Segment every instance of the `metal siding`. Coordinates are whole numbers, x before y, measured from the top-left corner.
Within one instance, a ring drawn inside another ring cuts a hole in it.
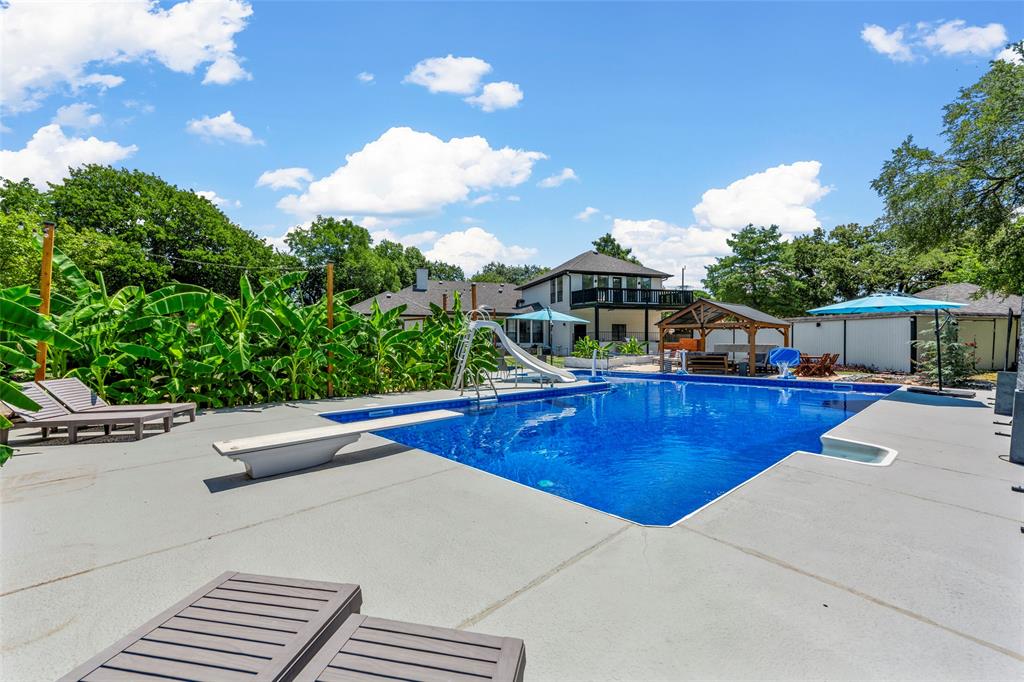
[[[866,366],[873,369],[906,372],[911,371],[910,358],[910,317],[895,317],[857,320],[853,319],[847,321],[847,337],[846,342],[848,355],[845,364]]]
[[[793,338],[791,345],[805,354],[812,355],[822,355],[826,353],[840,353],[840,364],[846,364],[846,358],[842,356],[843,350],[843,321],[823,319],[819,321],[796,322],[793,326]]]

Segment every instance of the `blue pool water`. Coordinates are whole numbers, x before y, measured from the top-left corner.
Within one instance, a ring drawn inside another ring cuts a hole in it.
[[[669,525],[760,472],[797,449],[820,452],[819,436],[884,395],[794,388],[788,389],[734,384],[612,378],[609,390],[459,409],[466,417],[376,432],[385,437],[642,524]]]

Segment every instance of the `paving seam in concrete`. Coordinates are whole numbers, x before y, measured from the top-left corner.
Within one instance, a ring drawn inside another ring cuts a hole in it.
[[[1021,520],[986,511],[929,497],[906,492],[883,486],[847,478],[840,476],[790,465],[783,466],[792,470],[842,481],[848,483],[908,497],[937,504],[943,505],[1016,523]]]
[[[1013,482],[1017,479],[1011,478],[1005,478],[1001,476],[995,476],[987,474],[981,474],[937,465],[915,460],[902,454],[897,456],[900,461],[913,464],[920,466],[973,476],[1009,482]],[[1005,457],[1005,455],[994,455],[994,457],[999,458]]]
[[[4,592],[0,592],[0,598],[83,575],[88,573],[190,546],[234,533],[313,511],[402,485],[422,480],[434,476],[456,470],[458,466],[448,468],[389,484],[344,497],[322,503],[251,523],[171,546],[153,550],[131,557],[94,566],[36,583],[20,587]]]
[[[1024,654],[1012,650],[974,636],[938,622],[928,617],[836,581],[798,567],[794,565],[751,548],[731,542],[688,526],[680,526],[686,530],[782,568],[789,570],[829,586],[843,591],[877,605],[891,610],[922,623],[932,626],[1024,663]]]
[[[474,625],[522,595],[545,582],[565,569],[575,564],[634,526],[631,524],[625,525],[547,571],[516,590],[486,607],[482,610],[459,623],[455,628],[462,629]]]

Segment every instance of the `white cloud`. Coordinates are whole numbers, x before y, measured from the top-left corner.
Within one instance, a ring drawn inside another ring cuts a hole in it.
[[[66,137],[59,124],[51,124],[39,128],[23,149],[17,150],[0,150],[0,174],[9,179],[16,180],[27,178],[40,189],[46,189],[46,182],[57,182],[66,176],[68,167],[75,167],[90,163],[111,164],[131,156],[139,149],[134,145],[123,146],[113,141],[102,141],[96,138]]]
[[[376,245],[385,240],[402,244],[407,247],[415,247],[419,248],[435,242],[439,236],[439,232],[431,230],[402,235],[399,234],[390,229],[385,229],[370,232],[371,237]]]
[[[199,191],[195,191],[195,194],[206,199],[219,208],[234,207],[241,207],[241,202],[237,200],[230,200],[219,196],[215,191],[209,190],[201,190]]]
[[[206,116],[200,119],[194,119],[189,121],[186,127],[187,132],[197,135],[207,141],[226,142],[234,142],[247,145],[263,144],[262,140],[255,138],[251,129],[237,122],[233,114],[230,110],[214,117]]]
[[[87,86],[114,87],[123,82],[123,77],[93,70],[125,63],[155,61],[176,72],[193,73],[200,65],[209,64],[203,83],[226,83],[249,76],[239,65],[235,50],[234,35],[243,30],[253,9],[242,0],[191,0],[178,3],[166,9],[151,0],[52,2],[26,2],[15,0],[0,7],[0,36],[4,45],[0,79],[3,84],[0,99],[5,109],[14,112],[35,109],[48,94],[64,86],[75,89]]]
[[[63,126],[79,130],[83,130],[101,125],[103,118],[99,113],[92,113],[94,108],[93,105],[85,103],[76,103],[60,107],[53,119],[53,123]]]
[[[375,75],[368,72],[364,71],[357,74],[356,78],[360,81],[364,83],[373,83],[375,80]]]
[[[285,188],[300,190],[304,183],[312,182],[313,176],[309,169],[301,167],[289,167],[263,172],[259,177],[256,183],[256,187],[260,187],[267,186],[274,190]]]
[[[576,220],[584,221],[588,221],[590,217],[600,212],[597,208],[588,206],[582,211],[574,216]]]
[[[486,83],[481,92],[477,95],[465,98],[466,102],[480,107],[483,111],[488,112],[515,107],[521,102],[524,96],[518,84],[506,81]]]
[[[263,241],[276,250],[283,253],[289,253],[290,249],[286,243],[285,240],[289,235],[299,230],[305,229],[305,225],[300,224],[289,227],[284,234],[277,236],[264,236]]]
[[[144,114],[152,113],[156,110],[155,106],[149,103],[131,99],[122,101],[125,108],[137,110]]]
[[[578,181],[578,177],[573,169],[567,167],[564,168],[558,173],[549,177],[545,178],[538,183],[538,186],[542,188],[555,188],[560,186],[570,180]]]
[[[492,149],[485,138],[477,136],[443,140],[431,134],[404,127],[390,129],[358,151],[346,156],[345,163],[329,175],[311,183],[304,193],[286,196],[277,204],[281,209],[297,215],[334,214],[413,215],[436,211],[449,204],[466,200],[472,191],[516,186],[528,180],[536,161],[546,158],[543,153],[510,148]]]
[[[820,222],[811,206],[831,191],[830,187],[822,185],[818,177],[821,167],[819,161],[801,161],[792,164],[780,165],[735,181],[723,189],[719,188],[710,189],[703,194],[701,202],[692,210],[699,224],[707,226],[732,230],[739,229],[748,224],[764,225],[777,224],[783,232],[804,232],[818,226]]]
[[[428,259],[441,261],[460,266],[467,273],[475,273],[484,265],[492,261],[498,261],[510,264],[518,264],[526,262],[538,253],[537,249],[513,245],[506,245],[496,236],[479,227],[471,227],[463,231],[455,231],[443,234],[425,254]]]
[[[495,201],[498,197],[492,193],[488,193],[476,197],[469,201],[468,203],[473,206],[476,206]]]
[[[899,28],[889,32],[883,27],[878,25],[866,25],[861,32],[862,39],[870,45],[875,51],[888,57],[894,61],[913,61],[913,53],[909,45],[905,41],[903,29]]]
[[[620,244],[633,250],[634,255],[645,265],[674,275],[667,281],[668,285],[679,286],[681,268],[685,266],[687,284],[692,286],[704,279],[706,267],[714,262],[716,258],[731,253],[726,241],[731,236],[731,230],[697,226],[682,227],[659,219],[635,220],[616,218],[613,222],[611,233]]]
[[[507,201],[512,202],[519,202],[521,201],[521,197],[517,195],[508,195],[506,198]]]
[[[1000,52],[996,57],[997,60],[1005,61],[1014,64],[1024,64],[1024,58],[1022,58],[1021,53],[1012,47],[1007,47]]]
[[[1007,43],[1007,34],[1003,24],[991,23],[984,26],[971,26],[961,19],[955,19],[938,24],[930,22],[919,22],[913,27],[902,26],[890,32],[880,25],[865,25],[860,37],[876,51],[895,61],[912,61],[919,58],[923,59],[923,53],[929,52],[949,57],[962,55],[975,56],[991,56]]]
[[[477,91],[480,81],[493,68],[486,61],[473,57],[455,57],[450,54],[448,56],[425,59],[416,64],[412,71],[405,77],[404,81],[426,87],[432,94],[441,92],[468,95]]]
[[[923,38],[924,45],[933,51],[949,56],[964,54],[987,56],[1003,47],[1007,41],[1006,29],[999,23],[991,23],[985,26],[967,26],[964,20],[957,19],[943,23],[929,32]]]

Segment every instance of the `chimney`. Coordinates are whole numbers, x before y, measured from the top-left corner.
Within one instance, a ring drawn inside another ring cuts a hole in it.
[[[476,282],[471,282],[471,312],[471,319],[476,320],[476,315],[475,311],[477,307],[477,286]]]
[[[417,268],[415,273],[416,277],[414,287],[414,291],[427,291],[428,287],[428,279],[429,271],[425,268]]]
[[[447,313],[448,307],[448,297],[447,293],[443,293],[442,296],[442,310]]]

